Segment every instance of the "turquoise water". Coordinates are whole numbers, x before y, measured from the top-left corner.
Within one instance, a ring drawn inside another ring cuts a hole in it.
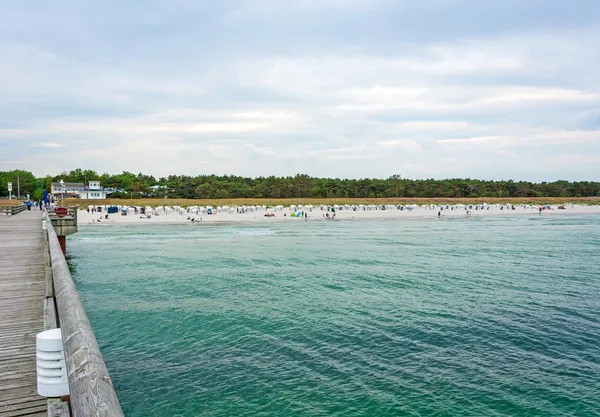
[[[70,260],[75,278],[126,415],[131,416],[515,416],[600,416],[600,215],[551,216],[276,223],[260,225],[115,226],[83,227],[69,241]]]

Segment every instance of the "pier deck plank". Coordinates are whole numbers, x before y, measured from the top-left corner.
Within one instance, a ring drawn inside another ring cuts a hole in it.
[[[46,399],[37,395],[35,352],[35,335],[44,330],[45,266],[44,243],[41,225],[42,215],[40,211],[26,211],[13,216],[0,216],[0,416],[48,416]]]

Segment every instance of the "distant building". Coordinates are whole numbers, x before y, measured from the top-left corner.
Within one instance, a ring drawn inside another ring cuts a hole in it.
[[[106,199],[108,194],[107,190],[100,186],[100,181],[90,181],[89,186],[84,189],[80,191],[79,196],[80,199]]]
[[[66,198],[95,199],[105,199],[113,193],[123,191],[110,188],[105,188],[101,186],[100,181],[90,181],[87,187],[82,183],[64,183],[64,187],[59,183],[51,183],[51,193],[56,197],[64,196]]]
[[[74,197],[78,196],[85,187],[83,183],[64,183],[64,186],[57,182],[53,182],[51,185],[51,194],[56,195],[54,196]]]
[[[169,194],[171,190],[169,189],[167,185],[155,185],[148,187],[149,192],[148,195],[159,196],[165,196]]]

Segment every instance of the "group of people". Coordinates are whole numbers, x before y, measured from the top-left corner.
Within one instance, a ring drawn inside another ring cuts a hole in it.
[[[44,206],[44,204],[42,200],[37,201],[27,200],[26,204],[27,208],[27,210],[31,210],[33,206],[34,211],[35,209],[36,211],[39,207],[39,210],[42,210]]]
[[[307,219],[308,217],[308,213],[303,211],[302,211],[298,213],[291,213],[291,217],[297,217]],[[284,213],[284,217],[287,217],[287,213]]]

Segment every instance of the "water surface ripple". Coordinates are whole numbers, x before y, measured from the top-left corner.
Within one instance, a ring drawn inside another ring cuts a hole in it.
[[[378,221],[290,222],[257,225],[185,226],[120,226],[80,227],[80,232],[69,239],[70,263],[76,281],[125,412],[127,416],[431,416],[600,416],[600,215],[571,215],[567,216]]]

